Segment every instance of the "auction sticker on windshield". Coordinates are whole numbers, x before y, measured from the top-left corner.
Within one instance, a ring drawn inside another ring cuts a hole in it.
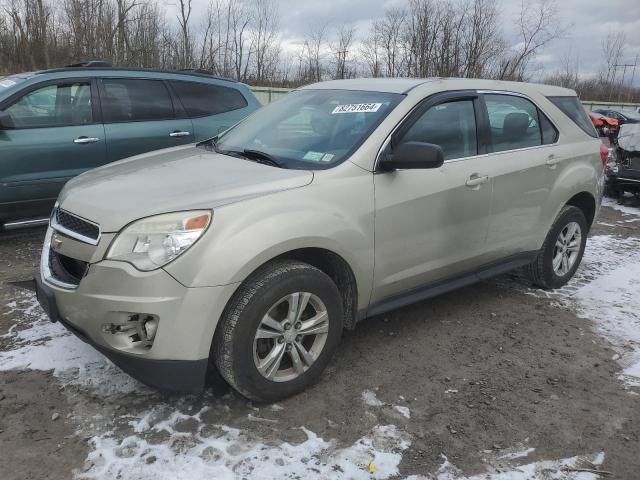
[[[356,113],[377,112],[382,105],[382,103],[362,103],[358,104],[349,104],[337,105],[332,112],[332,114],[345,113]]]

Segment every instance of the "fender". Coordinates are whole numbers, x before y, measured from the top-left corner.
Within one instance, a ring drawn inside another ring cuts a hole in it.
[[[350,266],[354,274],[358,290],[358,308],[364,308],[368,304],[373,279],[374,245],[373,174],[347,162],[340,167],[341,175],[318,175],[311,184],[297,189],[279,192],[230,204],[214,209],[212,224],[202,238],[180,258],[164,268],[175,278],[188,287],[218,286],[241,282],[262,265],[276,257],[301,248],[322,248],[341,256]]]
[[[541,247],[548,232],[559,213],[571,198],[580,193],[585,192],[593,196],[596,213],[600,197],[599,178],[598,172],[602,172],[602,166],[597,149],[589,150],[594,145],[599,146],[599,141],[595,142],[582,142],[563,146],[569,151],[577,149],[581,150],[579,154],[574,153],[571,159],[561,162],[558,166],[558,170],[548,198],[542,212],[543,223],[537,241],[538,247]]]

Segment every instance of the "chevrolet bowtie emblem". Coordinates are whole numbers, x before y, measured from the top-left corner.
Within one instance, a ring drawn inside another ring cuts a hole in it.
[[[52,237],[51,242],[51,247],[54,249],[56,249],[60,247],[63,241],[61,237],[56,234],[55,233]]]

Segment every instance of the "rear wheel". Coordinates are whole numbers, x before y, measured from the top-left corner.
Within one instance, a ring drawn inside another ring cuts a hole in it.
[[[249,278],[234,295],[224,313],[214,339],[213,356],[217,369],[229,384],[246,397],[259,401],[275,401],[298,393],[317,380],[335,352],[341,336],[343,315],[341,298],[338,290],[332,279],[315,267],[298,261],[278,261],[265,266]]]
[[[540,253],[535,261],[527,267],[527,273],[532,282],[539,287],[550,289],[562,287],[572,278],[580,263],[584,252],[588,230],[587,222],[582,211],[576,207],[570,206],[565,206],[552,226],[546,238]]]

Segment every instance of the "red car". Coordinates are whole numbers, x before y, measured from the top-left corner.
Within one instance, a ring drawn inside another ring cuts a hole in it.
[[[608,137],[610,141],[614,142],[613,141],[617,136],[619,129],[619,122],[617,119],[611,118],[596,112],[587,112],[594,126],[600,135]]]

